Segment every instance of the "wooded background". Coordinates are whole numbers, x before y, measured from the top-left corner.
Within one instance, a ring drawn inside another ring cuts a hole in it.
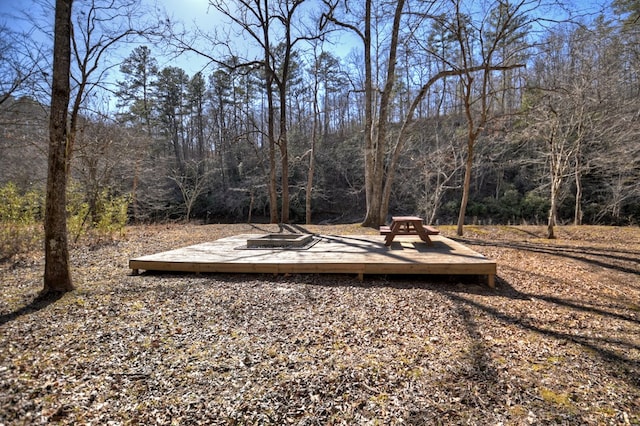
[[[228,22],[215,28],[186,27],[149,11],[136,1],[92,1],[74,1],[70,121],[69,206],[84,209],[81,222],[97,224],[106,209],[125,203],[129,221],[138,223],[164,220],[321,222],[359,221],[375,227],[394,214],[418,214],[431,223],[547,223],[551,218],[566,223],[637,225],[640,221],[640,27],[637,1],[618,0],[591,14],[559,3],[526,0],[513,2],[452,0],[379,2],[296,1],[210,0],[210,6]],[[47,164],[51,42],[45,35],[53,24],[35,13],[26,20],[30,28],[15,29],[3,19],[0,46],[0,183],[4,204],[20,199],[19,211],[42,216]],[[208,60],[208,68],[191,75],[178,66],[158,66],[165,55],[190,52]],[[37,3],[45,15],[53,10],[46,1]]]

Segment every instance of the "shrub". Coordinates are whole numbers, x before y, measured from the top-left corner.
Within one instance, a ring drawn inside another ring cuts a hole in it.
[[[5,223],[13,223],[32,224],[42,218],[42,211],[43,199],[42,194],[36,191],[31,191],[21,194],[18,190],[15,184],[10,182],[3,187],[0,187],[0,222]]]
[[[116,233],[123,237],[128,217],[127,214],[129,204],[131,200],[129,195],[124,195],[116,196],[110,195],[105,189],[99,197],[100,209],[97,216],[98,221],[94,225],[97,231],[104,236],[112,237]]]
[[[69,189],[67,204],[67,225],[70,238],[76,243],[80,237],[91,237],[99,241],[106,239],[112,240],[116,234],[123,236],[128,217],[127,213],[130,201],[130,195],[114,195],[107,189],[100,190],[92,204],[87,202],[85,194],[74,185]]]
[[[87,229],[88,228],[87,223],[89,220],[89,204],[84,199],[83,195],[73,183],[69,188],[67,194],[67,204],[66,208],[67,212],[67,230],[70,240],[76,242],[82,236],[86,235]]]
[[[43,229],[42,222],[44,215],[44,197],[41,192],[33,190],[23,193],[11,182],[0,188],[0,260],[6,260],[18,254],[40,249],[43,244]],[[107,239],[112,240],[116,234],[123,235],[127,221],[127,211],[130,200],[129,195],[114,195],[105,189],[98,194],[95,204],[95,211],[91,212],[90,205],[85,199],[85,195],[77,186],[71,185],[68,192],[67,205],[67,227],[70,241],[77,242],[80,237],[86,236],[98,241]]]
[[[0,260],[6,260],[20,253],[36,249],[42,245],[42,228],[41,223],[42,215],[43,197],[40,192],[33,190],[22,194],[12,182],[0,187]]]
[[[522,214],[525,219],[534,223],[544,222],[547,217],[550,205],[548,197],[543,197],[535,191],[530,191],[525,196],[522,203]]]

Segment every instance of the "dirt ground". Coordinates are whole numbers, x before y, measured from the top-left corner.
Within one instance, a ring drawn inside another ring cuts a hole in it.
[[[71,250],[75,291],[56,298],[38,298],[44,266],[41,252],[0,264],[0,425],[45,424],[164,424],[428,425],[435,424],[522,425],[534,424],[601,425],[640,424],[640,229],[636,227],[558,227],[556,240],[546,240],[543,226],[466,227],[464,239],[455,237],[453,227],[440,227],[441,231],[498,262],[496,289],[490,289],[477,277],[366,276],[362,282],[352,275],[146,274],[131,277],[127,259],[241,233],[279,232],[278,225],[154,225],[128,228],[126,236],[109,244],[82,244]],[[329,234],[359,234],[376,232],[354,225],[304,227],[310,232]]]

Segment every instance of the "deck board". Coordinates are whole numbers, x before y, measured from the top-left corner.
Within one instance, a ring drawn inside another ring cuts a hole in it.
[[[138,270],[184,272],[223,273],[354,273],[361,277],[365,274],[388,274],[487,275],[489,285],[493,287],[496,270],[496,262],[457,242],[440,235],[432,236],[433,245],[429,246],[415,237],[398,236],[390,247],[384,246],[384,236],[370,235],[316,235],[317,242],[307,249],[286,249],[246,248],[246,239],[259,237],[259,234],[242,234],[214,241],[130,259],[129,266],[136,274]]]

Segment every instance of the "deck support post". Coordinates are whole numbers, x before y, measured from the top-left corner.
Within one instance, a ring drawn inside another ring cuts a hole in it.
[[[493,289],[495,289],[495,274],[490,274],[488,275],[487,276],[487,282],[489,287]]]

